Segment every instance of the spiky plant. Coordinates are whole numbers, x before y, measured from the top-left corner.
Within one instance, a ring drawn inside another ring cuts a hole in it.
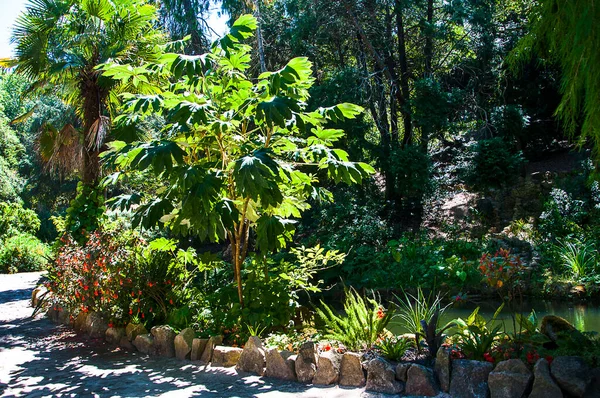
[[[362,350],[372,348],[375,343],[389,323],[392,318],[394,311],[394,307],[392,306],[386,310],[377,299],[373,292],[371,297],[361,297],[355,289],[351,288],[346,291],[346,295],[343,314],[338,314],[330,307],[321,301],[322,308],[316,308],[316,314],[322,320],[324,325],[323,330],[325,339],[338,341],[346,346],[349,350]]]

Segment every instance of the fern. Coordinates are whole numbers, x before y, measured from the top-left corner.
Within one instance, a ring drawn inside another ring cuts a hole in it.
[[[372,293],[373,297],[362,298],[353,288],[346,290],[346,296],[344,306],[344,315],[337,315],[330,307],[321,301],[322,308],[316,308],[316,314],[323,321],[324,325],[323,331],[325,338],[338,341],[345,345],[349,350],[358,350],[371,348],[385,329],[392,318],[393,314],[393,308],[389,308],[387,312]]]

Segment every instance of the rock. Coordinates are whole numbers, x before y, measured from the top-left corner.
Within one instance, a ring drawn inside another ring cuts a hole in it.
[[[449,391],[450,385],[451,363],[452,365],[451,356],[451,349],[447,347],[440,347],[437,352],[434,370],[439,381],[440,387],[442,391],[447,392]]]
[[[319,357],[317,370],[312,383],[319,385],[324,385],[337,384],[339,378],[342,355],[332,350],[322,353]]]
[[[142,353],[147,354],[154,354],[155,350],[154,345],[154,337],[150,334],[141,334],[137,335],[132,344]]]
[[[302,344],[295,362],[295,370],[298,381],[302,383],[312,383],[314,376],[315,376],[318,362],[317,349],[316,345],[311,340]]]
[[[144,326],[143,324],[137,324],[129,323],[126,327],[126,336],[130,342],[134,341],[137,336],[141,334],[147,334],[148,332]]]
[[[129,340],[126,336],[123,336],[120,340],[118,344],[119,344],[119,347],[129,351],[134,351],[137,349],[136,348]]]
[[[550,368],[547,360],[542,358],[538,360],[534,367],[534,381],[532,391],[528,398],[562,398],[563,395],[561,390],[552,378],[550,372]]]
[[[84,331],[88,314],[89,313],[81,311],[77,316],[74,321],[74,325],[73,326],[76,331]]]
[[[575,327],[563,318],[558,316],[552,315],[547,315],[542,318],[540,329],[540,332],[548,337],[553,341],[556,341],[558,337],[557,334],[561,332],[576,332]]]
[[[361,387],[365,385],[366,380],[361,361],[361,356],[357,353],[347,352],[343,354],[340,369],[340,375],[339,384],[343,386]]]
[[[189,359],[191,358],[191,354],[193,342],[195,335],[195,331],[191,328],[185,328],[176,336],[174,340],[175,352],[176,357],[181,360]]]
[[[488,362],[469,360],[455,360],[452,364],[452,370],[449,394],[453,397],[460,398],[487,398],[489,395],[487,382],[489,373],[493,370],[493,365]]]
[[[231,367],[237,365],[238,362],[243,351],[243,349],[236,347],[216,346],[213,351],[211,366]]]
[[[236,369],[241,370],[239,371],[254,373],[260,375],[264,375],[265,363],[265,350],[259,337],[255,336],[251,336],[245,345],[242,353],[237,365]]]
[[[118,345],[123,337],[125,337],[125,328],[123,327],[108,327],[110,328],[106,329],[105,335],[105,339],[109,344],[113,344]]]
[[[213,336],[208,339],[205,348],[200,358],[201,361],[207,364],[211,362],[214,349],[216,346],[221,344],[223,340],[223,336]]]
[[[68,311],[61,308],[59,308],[58,311],[57,322],[60,324],[69,326],[72,322],[71,319],[71,315]]]
[[[407,380],[407,373],[412,364],[410,363],[399,363],[396,367],[396,379],[402,382],[406,382]]]
[[[156,355],[164,357],[175,357],[175,347],[174,342],[176,335],[175,331],[171,327],[167,325],[161,325],[152,327],[151,332],[154,338],[154,346],[156,353]]]
[[[210,339],[202,338],[203,339],[198,338],[194,338],[192,342],[192,349],[191,353],[190,358],[193,361],[199,361],[204,351],[209,340]]]
[[[404,384],[396,380],[394,368],[388,362],[381,358],[376,358],[371,360],[368,364],[366,387],[366,390],[388,394],[398,394],[402,392],[404,388]]]
[[[407,376],[407,380],[405,388],[406,395],[425,396],[435,396],[439,394],[440,388],[435,378],[433,369],[420,365],[414,364],[408,369]]]
[[[525,364],[519,359],[510,359],[499,363],[493,371],[489,374],[488,383],[492,398],[520,398],[525,397],[528,390],[533,380],[533,376]]]
[[[586,392],[584,395],[584,398],[595,398],[600,397],[600,368],[596,368],[591,371],[592,379],[591,383]]]
[[[282,351],[281,353],[275,348],[267,350],[266,357],[266,365],[265,376],[280,379],[294,381],[296,380],[295,365],[296,356],[290,351]]]
[[[569,356],[562,356],[554,359],[550,367],[552,375],[562,390],[575,397],[582,397],[591,381],[591,373],[588,366],[581,357]]]
[[[95,312],[90,312],[86,319],[84,329],[87,334],[92,338],[103,338],[105,335],[108,328],[108,322],[99,314]]]

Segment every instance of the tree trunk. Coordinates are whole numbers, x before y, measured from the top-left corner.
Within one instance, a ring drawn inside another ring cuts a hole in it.
[[[83,99],[83,142],[84,140],[83,159],[82,182],[88,186],[97,187],[100,177],[100,158],[99,160],[100,149],[94,143],[94,138],[91,133],[95,123],[101,118],[102,114],[103,101],[106,97],[106,90],[98,86],[97,79],[100,73],[92,69],[81,73],[81,79],[80,88]]]
[[[403,119],[404,132],[402,145],[405,146],[411,144],[413,139],[412,119],[409,102],[410,98],[409,80],[408,61],[407,62],[406,48],[405,31],[403,19],[403,8],[400,0],[395,0],[396,23],[397,27],[398,43],[398,56],[400,68],[400,87],[405,103],[400,105],[400,109]]]
[[[255,12],[255,16],[257,20],[257,28],[256,32],[258,52],[261,72],[262,73],[267,71],[265,58],[263,36],[262,37],[261,21],[260,0],[254,0]]]

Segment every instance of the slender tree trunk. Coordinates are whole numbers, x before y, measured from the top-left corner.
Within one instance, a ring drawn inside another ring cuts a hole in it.
[[[412,120],[409,102],[410,98],[409,80],[408,61],[407,62],[406,48],[405,31],[403,19],[403,10],[401,0],[395,0],[396,23],[397,27],[398,43],[398,56],[400,68],[400,85],[402,96],[405,100],[405,103],[400,104],[400,109],[403,119],[404,132],[402,145],[405,146],[411,144],[413,140]]]
[[[427,5],[427,23],[425,33],[425,49],[424,47],[425,62],[424,79],[432,79],[433,75],[432,65],[433,59],[433,37],[434,33],[433,20],[433,0],[428,0]],[[429,125],[421,127],[421,146],[426,154],[428,151],[428,145],[431,134],[431,129]]]
[[[106,91],[98,86],[97,79],[99,74],[90,67],[90,71],[84,71],[81,73],[80,88],[83,99],[83,128],[84,140],[83,159],[82,182],[87,185],[94,187],[98,185],[100,177],[100,158],[99,160],[100,149],[91,142],[92,138],[92,130],[95,124],[101,118],[103,101],[106,96]]]
[[[257,20],[257,28],[256,32],[258,52],[259,56],[260,67],[261,73],[265,72],[267,71],[265,58],[264,47],[264,43],[262,33],[262,29],[260,5],[260,0],[254,0],[255,12],[255,16]]]

